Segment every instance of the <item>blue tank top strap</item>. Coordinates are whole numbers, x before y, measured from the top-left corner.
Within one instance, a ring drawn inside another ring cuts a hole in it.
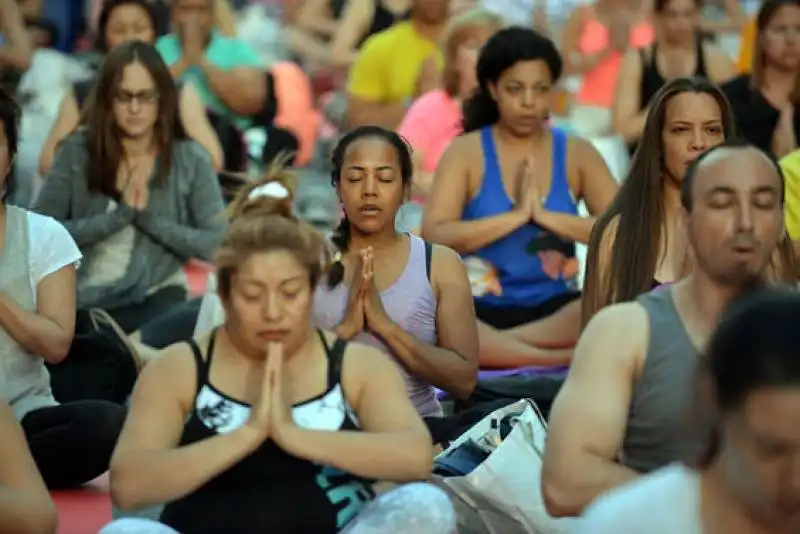
[[[500,167],[493,135],[493,131],[491,126],[486,126],[480,130],[481,134],[481,143],[484,159],[484,170],[483,183],[481,189],[481,193],[488,191],[494,194],[498,188],[503,189],[503,194],[505,197],[505,192],[503,188]]]
[[[551,197],[555,196],[559,200],[567,200],[573,204],[573,198],[568,181],[567,165],[568,135],[564,130],[557,128],[551,128],[552,142],[552,165],[553,167],[551,189]]]

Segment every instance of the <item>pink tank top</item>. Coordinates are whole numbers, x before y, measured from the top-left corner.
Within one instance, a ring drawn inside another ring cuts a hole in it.
[[[576,97],[576,102],[580,104],[605,108],[611,108],[616,90],[617,80],[624,54],[615,51],[601,62],[592,70],[584,74],[582,85]],[[593,54],[605,50],[610,41],[609,29],[593,17],[584,23],[578,47],[581,54]],[[650,22],[642,22],[631,28],[629,43],[631,47],[638,48],[650,45],[654,39],[654,30]]]

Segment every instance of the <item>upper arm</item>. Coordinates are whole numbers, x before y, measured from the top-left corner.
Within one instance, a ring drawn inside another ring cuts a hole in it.
[[[707,43],[705,50],[708,67],[710,81],[716,84],[721,84],[726,82],[736,76],[737,72],[736,66],[729,54],[717,46],[712,43]]]
[[[578,53],[579,42],[583,24],[585,6],[577,6],[571,12],[564,26],[562,34],[562,43],[561,47],[562,55],[565,59],[567,64],[571,63],[572,59],[572,55]]]
[[[190,197],[190,208],[194,223],[201,228],[221,226],[223,220],[221,215],[224,210],[224,202],[221,189],[217,175],[210,157],[201,147],[196,145],[191,147],[195,161]]]
[[[314,31],[316,27],[313,21],[318,20],[326,20],[331,18],[330,7],[330,0],[305,0],[300,3],[299,10],[297,16],[297,23],[298,27],[309,30]]]
[[[178,445],[186,418],[189,412],[196,381],[196,371],[193,357],[187,344],[178,344],[167,349],[157,358],[152,360],[142,371],[133,390],[129,411],[115,450],[112,465],[129,454],[144,451],[168,450],[174,448]]]
[[[76,128],[79,122],[79,111],[75,93],[71,87],[64,94],[61,101],[56,119],[52,126],[42,151],[40,159],[40,174],[45,174],[53,163],[54,155],[61,140]]]
[[[84,178],[86,171],[86,149],[84,145],[78,143],[71,135],[62,140],[59,147],[56,151],[52,164],[45,177],[43,185],[36,200],[35,211],[52,217],[58,220],[68,219],[71,194],[74,180]]]
[[[331,53],[333,61],[341,64],[348,60],[358,42],[365,33],[374,14],[375,9],[373,0],[350,0],[346,3],[344,11],[338,22],[331,44]]]
[[[360,49],[349,71],[347,90],[348,96],[353,102],[382,103],[386,97],[384,85],[383,67],[387,66],[382,63],[383,55],[379,43],[375,39],[379,34],[369,39]]]
[[[50,499],[48,492],[30,452],[26,438],[11,409],[3,403],[0,407],[0,449],[0,477],[0,487],[39,498],[48,503]]]
[[[389,356],[374,348],[356,344],[350,344],[347,349],[345,363],[343,367],[344,378],[352,377],[357,393],[353,406],[361,427],[368,432],[397,432],[401,431],[412,432],[429,441],[430,437],[426,428],[410,399],[403,379],[397,365]]]
[[[620,129],[623,122],[637,115],[642,110],[641,96],[642,62],[639,49],[629,50],[624,59],[618,75],[614,102],[613,105],[613,119],[615,128]]]
[[[781,159],[780,164],[785,176],[785,225],[790,238],[794,240],[800,240],[800,151],[796,151]]]
[[[467,156],[470,140],[468,136],[456,137],[446,150],[437,166],[432,186],[424,206],[423,225],[423,235],[434,229],[436,225],[441,223],[461,220],[464,207],[468,201],[469,189],[469,162]]]
[[[643,352],[649,329],[646,313],[638,303],[624,303],[605,309],[592,319],[578,341],[568,375],[554,402],[549,419],[548,437],[544,466],[545,474],[565,468],[572,463],[574,456],[587,453],[613,462],[622,448],[637,364]]]
[[[436,327],[439,346],[454,351],[474,367],[476,374],[478,369],[478,341],[477,324],[471,288],[465,265],[458,254],[446,247],[434,245],[431,261],[431,276],[437,292],[438,302],[436,317]]]
[[[614,179],[605,161],[592,144],[585,140],[578,138],[573,138],[580,163],[581,187],[580,196],[585,202],[591,215],[596,216],[604,212],[613,200],[618,190],[618,184]]]
[[[181,90],[179,103],[181,120],[188,135],[206,149],[210,156],[215,169],[219,169],[223,166],[222,157],[222,150],[216,133],[210,123],[206,114],[204,105],[192,83],[186,83]]]

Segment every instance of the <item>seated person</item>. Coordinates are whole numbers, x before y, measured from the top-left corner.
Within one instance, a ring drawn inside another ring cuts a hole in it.
[[[398,135],[378,127],[362,127],[346,134],[337,145],[332,156],[333,178],[345,215],[331,240],[338,251],[337,260],[328,275],[316,288],[313,315],[314,326],[336,332],[338,336],[374,346],[393,358],[404,376],[408,395],[417,410],[434,429],[443,413],[433,386],[441,388],[459,399],[466,399],[473,392],[477,376],[477,336],[468,278],[460,258],[447,248],[439,246],[430,247],[418,237],[396,232],[395,223],[400,206],[408,194],[412,173],[412,163],[408,148]],[[205,296],[198,332],[205,332],[224,321],[224,309],[216,295]],[[361,277],[364,269],[371,270],[374,286],[366,286]],[[447,438],[435,432],[434,440],[439,443]],[[374,251],[368,259],[362,256],[369,248]],[[274,194],[289,195],[286,191],[277,190]],[[372,205],[371,211],[365,207],[366,201]]]
[[[214,18],[215,0],[172,0],[171,7],[173,32],[158,39],[156,47],[169,67],[174,78],[186,83],[191,82],[196,88],[205,107],[212,113],[230,121],[243,131],[253,125],[252,116],[263,109],[267,100],[267,79],[264,66],[255,51],[235,37],[226,37],[217,31]]]
[[[189,343],[173,345],[144,369],[135,389],[128,419],[113,458],[110,475],[112,498],[122,510],[167,503],[159,521],[182,534],[209,532],[292,534],[297,532],[406,534],[416,529],[432,534],[451,534],[455,528],[453,508],[443,491],[423,483],[405,485],[376,499],[370,480],[409,482],[424,480],[432,468],[431,439],[409,399],[396,365],[377,349],[349,342],[311,325],[314,288],[327,268],[327,246],[320,234],[291,215],[291,197],[281,181],[248,186],[234,204],[228,231],[216,253],[219,293],[226,315],[221,326]]]
[[[0,88],[9,92],[13,93],[22,75],[29,67],[31,63],[33,50],[33,44],[20,9],[19,0],[0,0],[0,12],[2,16],[0,20]]]
[[[13,411],[5,404],[0,404],[0,435],[4,436],[0,442],[0,524],[5,532],[12,532],[16,534],[56,534],[58,520],[56,508],[31,456],[24,433],[15,418]]]
[[[628,51],[620,70],[614,102],[613,113],[615,131],[634,147],[642,135],[647,114],[652,98],[665,83],[671,79],[682,77],[703,77],[717,84],[728,81],[736,74],[734,65],[729,55],[716,45],[703,38],[700,32],[700,0],[658,0],[654,6],[654,21],[656,28],[656,39],[652,46]]]
[[[3,253],[0,257],[0,399],[9,403],[22,427],[33,457],[47,486],[51,488],[73,487],[91,480],[106,471],[125,416],[124,407],[98,400],[88,400],[59,404],[53,397],[48,370],[45,365],[62,362],[69,352],[75,329],[75,291],[76,267],[81,258],[81,253],[64,227],[53,219],[6,204],[11,185],[10,166],[17,152],[19,107],[6,93],[0,93],[0,175],[2,179],[3,208],[0,213],[1,225],[4,230]],[[5,442],[8,434],[3,431],[0,441]]]
[[[584,198],[592,215],[605,211],[618,188],[601,156],[589,143],[548,125],[550,92],[561,74],[561,59],[552,41],[530,30],[514,27],[494,33],[480,53],[477,92],[464,105],[465,134],[457,138],[444,153],[424,208],[423,235],[427,240],[451,247],[463,255],[470,270],[479,328],[482,367],[518,367],[534,365],[562,365],[568,363],[580,329],[580,293],[573,284],[578,271],[574,242],[587,242],[594,220],[577,215],[577,203]],[[532,348],[526,353],[508,349],[508,344],[516,340]]]
[[[400,123],[406,111],[414,99],[440,86],[439,73],[442,62],[442,56],[437,43],[448,17],[450,0],[413,0],[410,18],[370,37],[360,49],[350,70],[347,91],[347,107],[345,123],[348,130],[362,125],[375,125],[394,130]]]
[[[178,97],[167,67],[152,46],[139,41],[129,41],[111,49],[99,73],[95,99],[90,101],[79,130],[64,139],[36,203],[36,210],[62,222],[75,240],[86,258],[86,265],[78,279],[78,306],[81,311],[96,307],[108,311],[126,333],[131,333],[172,306],[186,300],[188,286],[182,266],[191,258],[209,259],[225,227],[219,216],[224,208],[218,181],[208,155],[194,142],[187,139],[178,116]]]
[[[731,104],[739,133],[745,138],[763,150],[768,151],[780,158],[797,148],[800,134],[800,102],[797,96],[798,76],[800,72],[800,48],[796,39],[786,33],[800,31],[800,6],[796,1],[782,0],[767,0],[762,5],[758,14],[756,38],[760,52],[754,59],[755,65],[751,74],[742,75],[721,86]]]
[[[707,150],[734,136],[734,126],[730,106],[719,88],[704,78],[676,78],[667,82],[653,97],[648,108],[641,146],[632,161],[631,167],[610,207],[596,221],[589,243],[582,299],[582,324],[586,324],[597,311],[611,304],[630,301],[662,284],[670,284],[680,280],[692,271],[693,261],[683,225],[683,216],[680,204],[680,186],[690,162]]]
[[[100,14],[95,49],[104,55],[111,49],[125,41],[138,40],[154,45],[156,38],[156,19],[150,3],[146,0],[104,0]],[[80,111],[88,97],[96,80],[92,78],[75,84],[63,95],[56,120],[52,126],[39,160],[39,172],[43,175],[48,172],[52,164],[56,149],[63,139],[75,130],[80,121]],[[189,83],[179,85],[179,113],[181,122],[188,136],[197,141],[210,154],[215,170],[222,167],[222,150],[219,140],[206,115],[203,103],[193,85]]]
[[[800,450],[800,372],[796,351],[800,338],[796,323],[789,318],[800,311],[800,297],[789,291],[769,290],[743,299],[732,307],[717,329],[700,364],[702,393],[709,394],[716,426],[705,456],[695,464],[670,466],[610,492],[595,501],[574,530],[575,534],[605,534],[632,533],[667,534],[685,533],[706,534],[730,532],[789,534],[800,532],[800,475],[795,461]]]
[[[442,155],[451,142],[462,130],[462,118],[461,105],[477,88],[476,69],[478,52],[493,33],[503,26],[503,19],[485,10],[475,9],[454,17],[449,23],[443,40],[442,51],[444,56],[443,79],[443,88],[430,91],[414,101],[406,113],[397,131],[412,145],[416,170],[413,185],[413,194],[423,196],[429,191],[436,167]]]
[[[726,305],[769,278],[771,258],[784,238],[782,178],[776,164],[763,152],[751,145],[728,141],[710,149],[692,162],[682,182],[681,202],[696,264],[694,271],[678,283],[639,296],[635,301],[612,305],[597,312],[581,335],[569,374],[553,405],[550,416],[542,476],[543,497],[548,511],[553,516],[579,516],[587,505],[607,491],[676,461],[696,462],[707,442],[709,429],[705,424],[687,428],[687,419],[696,405],[695,384],[697,363]],[[759,213],[746,223],[740,219],[742,213]],[[742,206],[741,210],[719,208],[732,205]],[[746,234],[742,233],[743,223],[751,225]]]

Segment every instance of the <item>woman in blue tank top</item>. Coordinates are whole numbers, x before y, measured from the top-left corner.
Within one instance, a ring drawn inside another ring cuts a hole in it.
[[[425,207],[423,234],[432,241],[446,245],[461,253],[470,269],[477,315],[482,323],[480,331],[482,365],[508,367],[536,364],[562,364],[568,362],[580,329],[580,304],[575,283],[578,267],[574,252],[575,242],[587,243],[594,220],[577,215],[577,204],[584,199],[592,215],[604,211],[618,189],[603,159],[589,143],[548,125],[551,90],[561,73],[561,57],[552,41],[531,30],[515,27],[499,31],[484,46],[477,65],[479,87],[473,97],[464,103],[464,133],[451,144],[438,165],[433,187]],[[508,344],[521,342],[538,349],[524,357],[509,353]],[[497,330],[510,331],[499,336]]]

